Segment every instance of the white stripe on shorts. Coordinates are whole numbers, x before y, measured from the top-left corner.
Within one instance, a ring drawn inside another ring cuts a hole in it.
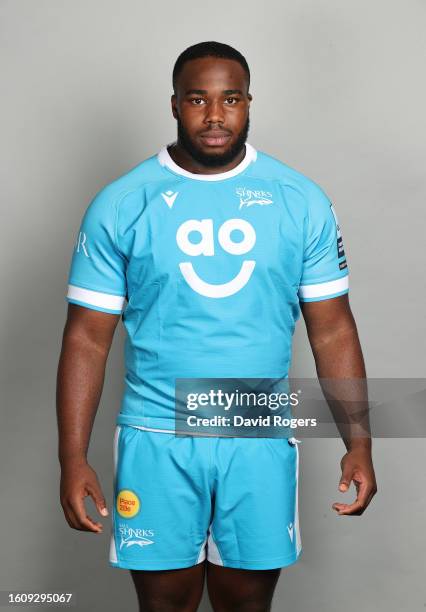
[[[113,449],[113,489],[114,493],[113,500],[112,517],[114,517],[115,509],[115,495],[117,470],[118,460],[118,444],[121,427],[120,425],[117,425],[114,432]],[[109,559],[113,564],[118,562],[116,550],[116,545],[114,533],[114,521],[112,521],[110,546]]]

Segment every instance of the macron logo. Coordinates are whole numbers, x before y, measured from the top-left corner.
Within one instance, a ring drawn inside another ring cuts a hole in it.
[[[162,196],[164,200],[169,207],[169,208],[173,208],[172,207],[176,198],[178,194],[178,192],[173,192],[169,190],[164,193],[161,193]]]
[[[291,542],[293,542],[293,538],[294,526],[291,522],[287,527],[288,533],[291,540]]]

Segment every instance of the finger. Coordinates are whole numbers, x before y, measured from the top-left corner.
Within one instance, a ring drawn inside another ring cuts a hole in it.
[[[70,527],[74,529],[77,529],[77,519],[68,501],[64,501],[63,503],[62,501],[62,506],[66,520]]]
[[[106,501],[104,497],[100,488],[96,486],[92,485],[88,485],[86,488],[89,494],[92,498],[95,505],[98,511],[102,516],[106,517],[109,513],[107,508]]]
[[[339,485],[340,490],[343,492],[347,491],[350,485],[347,486],[347,477],[350,471],[352,472],[351,477],[355,485],[357,494],[355,502],[352,505],[335,503],[332,508],[338,511],[339,515],[345,513],[351,514],[361,512],[368,506],[370,496],[374,489],[373,482],[369,481],[367,477],[357,469],[356,471],[343,468],[342,475]]]
[[[364,511],[368,504],[367,502],[368,496],[363,502],[358,496],[355,501],[351,504],[336,502],[331,507],[336,510],[340,514],[358,514]]]
[[[376,489],[374,488],[373,488],[368,497],[367,502],[366,501],[365,507],[368,507],[370,504],[373,498],[376,493]]]
[[[74,529],[78,530],[82,530],[82,527],[79,519],[77,515],[72,506],[72,502],[67,502],[66,507],[66,516],[68,524]]]
[[[347,515],[360,514],[365,510],[364,506],[357,501],[352,504],[336,504],[336,508],[334,509],[338,510],[338,515]]]
[[[375,488],[372,486],[368,489],[366,498],[364,502],[357,498],[357,500],[352,504],[347,504],[335,502],[331,507],[337,511],[339,515],[344,514],[362,514],[369,505],[376,492]]]
[[[346,492],[349,488],[352,480],[352,475],[353,469],[349,466],[345,467],[344,465],[342,472],[342,475],[340,479],[338,487],[342,492]]]
[[[93,520],[86,512],[84,502],[84,498],[78,496],[73,499],[71,504],[78,521],[79,529],[97,532],[101,532],[103,528],[102,524]]]
[[[361,479],[357,479],[357,496],[356,501],[360,503],[363,508],[367,506],[368,499],[373,489],[373,484],[367,481],[367,479],[361,475]]]

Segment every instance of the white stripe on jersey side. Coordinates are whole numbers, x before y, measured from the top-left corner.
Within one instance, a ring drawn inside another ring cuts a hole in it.
[[[104,293],[83,288],[70,284],[68,285],[67,298],[73,299],[93,305],[113,310],[117,310],[121,311],[125,300],[125,296],[120,296]]]
[[[120,424],[116,426],[114,434],[113,447],[113,502],[112,517],[113,517],[111,529],[111,536],[110,545],[109,560],[113,563],[118,563],[116,548],[114,523],[115,509],[115,501],[116,479],[117,475],[118,455],[118,445],[121,428]]]
[[[301,285],[299,288],[299,297],[304,298],[308,298],[323,297],[337,293],[348,289],[349,283],[348,281],[349,275],[343,277],[332,281],[322,283],[306,285]]]

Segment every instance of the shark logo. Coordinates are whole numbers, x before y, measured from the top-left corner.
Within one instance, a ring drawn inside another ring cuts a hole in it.
[[[236,193],[239,197],[239,210],[244,206],[248,207],[256,204],[261,205],[269,205],[273,203],[272,196],[271,192],[260,190],[251,190],[244,187],[240,187],[236,189]]]
[[[125,548],[129,548],[133,546],[140,546],[141,548],[155,543],[151,538],[154,536],[154,529],[149,529],[135,528],[129,527],[127,523],[120,523],[119,528],[119,532],[121,537],[120,544],[120,551],[123,547]]]
[[[294,527],[293,523],[289,523],[289,525],[287,525],[287,528],[288,532],[291,542],[293,542],[293,539]]]
[[[124,547],[129,548],[132,546],[138,546],[142,547],[149,545],[154,544],[154,542],[144,537],[139,536],[136,534],[132,535],[134,536],[130,535],[126,538],[121,535],[120,550]]]
[[[207,282],[198,275],[192,263],[188,261],[179,263],[180,270],[188,285],[195,291],[201,295],[213,298],[223,298],[234,294],[243,288],[248,283],[256,264],[255,260],[247,259],[244,260],[238,273],[229,281],[218,284],[212,284]],[[212,219],[204,219],[200,220],[190,219],[180,225],[176,234],[176,239],[178,246],[183,253],[190,256],[214,256],[214,231]],[[248,253],[256,243],[256,234],[252,225],[244,219],[235,218],[226,220],[218,229],[218,240],[221,247],[228,253],[232,255],[242,255]],[[232,231],[239,231],[243,236],[242,241],[236,242],[231,238]],[[194,243],[188,237],[193,232],[201,235],[201,241]]]

